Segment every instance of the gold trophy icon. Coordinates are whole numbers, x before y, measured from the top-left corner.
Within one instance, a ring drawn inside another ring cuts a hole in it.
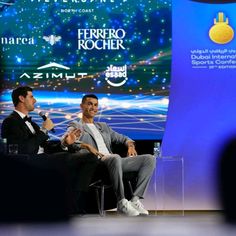
[[[225,21],[224,20],[224,14],[223,12],[219,12],[218,15],[218,22],[216,18],[214,18],[214,25],[210,28],[209,32],[209,36],[212,41],[218,44],[224,44],[228,43],[232,40],[234,36],[234,32],[233,28],[229,25],[229,21],[227,17]]]

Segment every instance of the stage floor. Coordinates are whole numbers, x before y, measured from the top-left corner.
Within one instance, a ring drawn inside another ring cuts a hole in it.
[[[0,236],[44,236],[48,235],[53,236],[90,236],[94,235],[109,236],[117,235],[122,236],[143,236],[141,235],[149,236],[153,235],[170,236],[202,236],[206,235],[213,236],[236,236],[236,225],[225,224],[223,214],[219,212],[185,212],[184,216],[182,215],[171,212],[171,213],[153,213],[149,216],[145,217],[141,216],[135,217],[125,217],[112,213],[107,213],[105,217],[101,217],[98,215],[86,215],[73,217],[70,221],[58,223],[33,223],[23,224],[19,223],[9,224],[0,224]]]

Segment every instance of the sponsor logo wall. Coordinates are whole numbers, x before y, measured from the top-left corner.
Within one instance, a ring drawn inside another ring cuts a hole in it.
[[[117,130],[130,136],[135,139],[161,139],[163,135],[168,105],[168,100],[170,84],[171,47],[171,1],[97,0],[31,0],[7,1],[0,1],[0,26],[1,74],[2,85],[1,102],[1,121],[10,111],[9,107],[11,103],[10,93],[13,88],[20,85],[28,85],[33,87],[38,96],[38,105],[42,109],[50,103],[51,109],[50,115],[55,119],[60,131],[51,137],[57,139],[65,129],[63,120],[69,121],[78,117],[81,96],[86,93],[95,93],[104,103],[98,119],[107,121]],[[60,109],[59,117],[54,118],[52,113]],[[72,109],[68,111],[68,100]],[[121,104],[117,109],[116,104]]]

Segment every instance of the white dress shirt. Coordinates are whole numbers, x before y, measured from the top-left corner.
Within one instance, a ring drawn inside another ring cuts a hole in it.
[[[98,149],[98,151],[104,155],[106,155],[110,154],[108,149],[101,134],[97,128],[93,123],[88,123],[86,124],[87,126],[91,131],[95,139]]]

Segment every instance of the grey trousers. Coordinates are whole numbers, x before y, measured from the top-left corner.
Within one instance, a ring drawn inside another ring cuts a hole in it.
[[[123,180],[123,173],[128,172],[137,171],[138,173],[138,178],[136,188],[134,191],[133,196],[136,196],[140,198],[143,198],[146,190],[147,188],[156,165],[156,160],[154,156],[149,154],[139,155],[135,157],[128,157],[122,158],[117,154],[111,154],[107,159],[103,160],[104,164],[107,166],[111,181],[113,185],[113,187],[117,197],[117,201],[121,200],[121,199],[125,198]]]

